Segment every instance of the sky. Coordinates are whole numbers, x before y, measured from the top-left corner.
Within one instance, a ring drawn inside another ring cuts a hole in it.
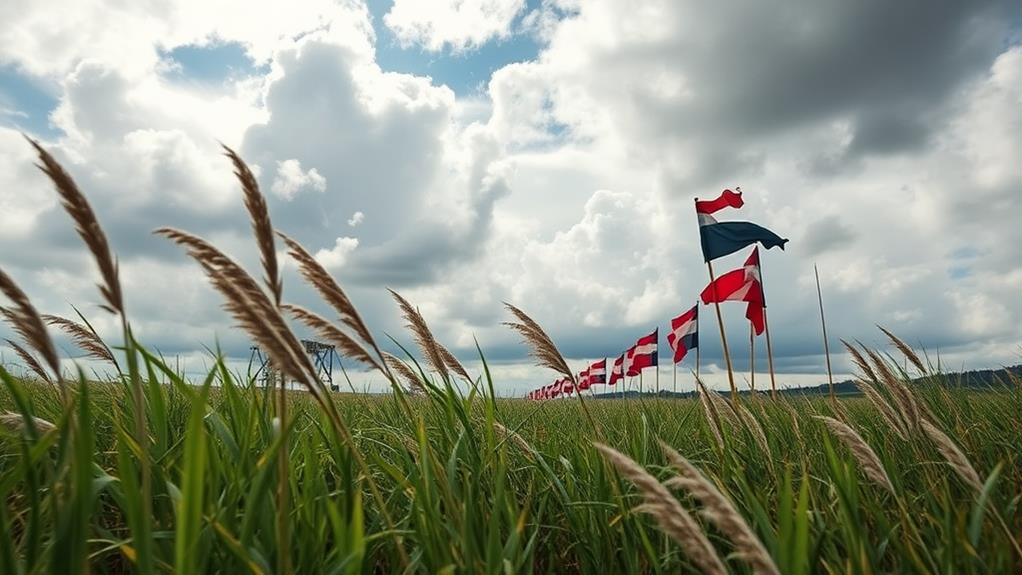
[[[673,385],[664,335],[671,318],[691,307],[707,281],[692,201],[741,185],[746,204],[734,217],[755,221],[791,241],[760,256],[779,386],[819,384],[826,378],[813,268],[819,268],[836,377],[853,373],[840,338],[888,349],[878,323],[955,371],[1017,364],[1022,350],[1022,228],[1017,222],[1022,192],[1022,4],[1005,0],[972,2],[792,0],[767,4],[750,0],[713,4],[691,0],[370,0],[310,0],[291,3],[226,0],[14,2],[0,9],[0,266],[28,292],[41,312],[71,316],[76,305],[110,341],[118,341],[117,320],[100,309],[96,271],[21,134],[38,139],[64,164],[91,200],[118,256],[129,316],[138,339],[197,374],[210,363],[207,348],[218,346],[243,369],[251,346],[193,262],[151,230],[170,225],[206,237],[261,276],[239,187],[218,143],[234,147],[257,173],[276,227],[302,242],[347,290],[379,339],[411,343],[387,288],[396,289],[417,306],[441,341],[478,374],[478,340],[502,394],[521,394],[556,377],[531,365],[526,349],[501,322],[509,320],[502,302],[514,302],[542,324],[577,370],[596,358],[613,357],[654,328],[661,328],[661,387]],[[740,386],[749,378],[749,336],[741,303],[721,306]],[[702,371],[711,385],[726,386],[720,339],[711,308],[702,308]],[[284,299],[329,314],[290,266],[285,266]],[[351,369],[356,387],[380,390],[379,376]],[[718,274],[742,265],[745,251],[713,262]],[[756,340],[758,383],[766,381],[764,340]],[[679,389],[691,389],[690,359],[679,368]],[[65,340],[57,340],[71,360],[80,354]]]

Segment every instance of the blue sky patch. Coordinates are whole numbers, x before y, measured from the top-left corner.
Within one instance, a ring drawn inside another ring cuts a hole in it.
[[[181,46],[168,51],[160,51],[161,57],[173,61],[178,68],[166,75],[170,78],[214,84],[220,84],[230,79],[268,73],[269,65],[256,66],[247,54],[243,45],[236,42],[222,42],[203,45],[193,45]]]
[[[49,121],[49,115],[59,104],[53,88],[46,86],[42,81],[34,79],[11,66],[0,66],[0,125],[11,127],[45,137],[52,137],[59,135],[59,131],[53,128]]]

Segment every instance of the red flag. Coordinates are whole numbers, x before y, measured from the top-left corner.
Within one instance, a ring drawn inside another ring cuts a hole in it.
[[[608,385],[615,386],[617,382],[624,379],[624,369],[625,355],[624,353],[614,361]]]
[[[602,360],[602,361],[591,364],[587,370],[590,385],[605,384],[607,380],[606,375],[606,359]]]
[[[717,199],[712,200],[696,201],[696,208],[697,214],[712,214],[726,207],[741,208],[744,204],[741,194],[740,188],[736,186],[735,191],[726,188]]]
[[[667,336],[669,346],[674,352],[673,360],[675,364],[681,362],[690,349],[698,347],[698,304],[681,315],[671,320],[671,331]]]
[[[766,306],[760,279],[760,271],[758,246],[752,252],[742,268],[731,271],[721,276],[711,283],[702,291],[701,298],[704,304],[729,301],[743,301],[748,302],[746,317],[752,324],[757,335],[761,334],[765,327],[763,310]]]
[[[626,375],[631,376],[639,375],[643,368],[657,366],[657,354],[658,328],[651,333],[638,339],[635,345],[630,349],[626,355],[627,366]]]
[[[577,387],[579,391],[586,390],[590,388],[590,383],[588,371],[588,367],[586,370],[581,371],[578,375],[578,380]]]

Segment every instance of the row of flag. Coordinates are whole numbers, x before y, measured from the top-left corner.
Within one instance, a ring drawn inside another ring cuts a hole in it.
[[[733,301],[746,303],[746,316],[754,333],[760,336],[766,327],[766,305],[760,270],[758,243],[769,249],[776,246],[782,249],[787,241],[773,232],[754,223],[742,221],[718,221],[714,214],[726,208],[738,209],[744,205],[740,188],[734,190],[725,189],[715,200],[696,201],[695,206],[699,225],[701,245],[704,259],[707,263],[753,245],[753,249],[742,267],[715,278],[710,267],[711,281],[700,294],[700,299],[704,305]],[[574,378],[565,377],[526,394],[527,399],[549,399],[589,389],[594,385],[614,386],[626,377],[639,376],[644,368],[658,366],[658,351],[659,327],[639,339],[613,362],[608,379],[607,358],[591,364]],[[699,341],[698,304],[671,320],[667,340],[674,364],[681,363],[691,349],[698,349]],[[728,359],[730,377],[733,382]]]

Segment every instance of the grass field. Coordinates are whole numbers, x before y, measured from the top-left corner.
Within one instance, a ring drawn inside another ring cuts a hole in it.
[[[39,147],[40,160],[99,270],[101,295],[109,312],[120,318],[124,337],[114,351],[86,323],[40,315],[12,278],[0,271],[0,290],[11,304],[0,311],[22,342],[9,342],[39,379],[20,382],[1,369],[0,414],[0,573],[379,573],[400,572],[651,573],[689,571],[724,573],[1016,572],[1022,569],[1019,446],[1022,442],[1022,387],[1015,379],[986,394],[958,389],[892,335],[899,359],[872,350],[848,348],[861,372],[862,397],[837,400],[746,397],[733,401],[703,389],[698,400],[499,400],[484,360],[480,373],[470,373],[433,336],[416,307],[394,293],[420,353],[399,358],[382,351],[344,291],[296,241],[283,237],[289,255],[339,319],[329,320],[285,302],[276,259],[275,233],[253,175],[230,150],[262,258],[263,285],[205,240],[177,230],[158,230],[197,260],[237,324],[272,357],[275,373],[301,384],[305,392],[258,386],[218,364],[203,381],[187,382],[133,338],[111,248],[85,197],[55,161]],[[392,394],[385,396],[336,395],[326,391],[286,320],[286,314],[391,382]],[[68,333],[87,355],[110,363],[111,381],[96,382],[62,370],[46,325]],[[521,310],[509,305],[513,323],[539,364],[570,378],[572,371],[542,328]]]

